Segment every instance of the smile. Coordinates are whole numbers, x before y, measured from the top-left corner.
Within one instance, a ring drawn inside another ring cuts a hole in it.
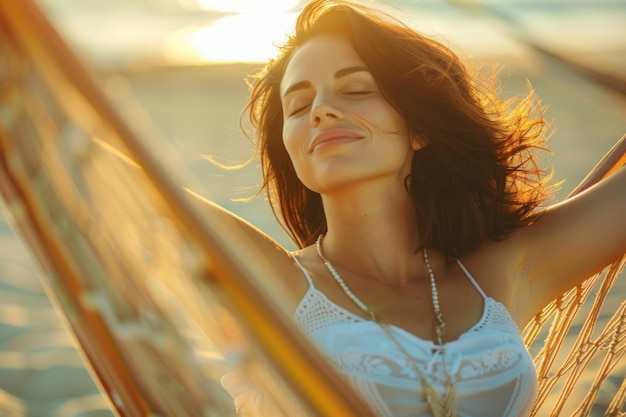
[[[309,150],[310,154],[325,147],[357,141],[364,137],[346,129],[332,129],[323,132],[315,137],[310,146]]]

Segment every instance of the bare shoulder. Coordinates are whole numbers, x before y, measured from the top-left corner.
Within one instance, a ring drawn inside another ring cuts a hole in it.
[[[461,261],[485,293],[490,297],[503,304],[517,323],[521,326],[525,325],[528,313],[526,309],[521,307],[528,305],[526,292],[520,285],[524,267],[523,259],[515,234],[501,241],[489,241],[482,244],[480,248],[464,256]]]
[[[489,241],[482,244],[480,248],[468,254],[461,259],[462,262],[486,294],[509,307],[511,303],[511,295],[512,289],[515,279],[516,262],[509,245],[504,244],[498,241]]]
[[[289,251],[282,246],[268,235],[242,218],[197,194],[190,192],[192,202],[202,215],[207,216],[210,222],[218,222],[229,231],[233,238],[241,241],[245,241],[254,248],[255,256],[261,257],[265,266],[270,269],[269,274],[263,274],[270,276],[286,289],[290,296],[294,309],[296,304],[306,291],[307,283],[303,276],[302,271],[295,262]]]
[[[540,256],[536,253],[535,248],[539,243],[533,241],[533,226],[526,226],[516,231],[503,240],[486,242],[477,250],[464,257],[462,261],[487,295],[502,303],[507,309],[516,323],[522,328],[546,305],[553,299],[568,289],[562,286],[555,290],[547,286],[553,283],[556,272],[551,271],[551,275],[546,273],[537,276],[536,264],[548,256],[553,256],[548,249],[544,248],[547,253]]]
[[[312,245],[304,248],[292,254],[293,255],[312,281],[314,286],[325,294],[333,294],[336,289],[336,282],[328,275],[326,267],[324,265],[319,259],[316,248]]]

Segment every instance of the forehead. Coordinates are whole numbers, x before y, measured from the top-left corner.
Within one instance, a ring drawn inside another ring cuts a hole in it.
[[[338,71],[346,67],[359,66],[366,66],[363,61],[346,38],[339,35],[327,34],[329,35],[318,35],[309,40],[297,49],[292,56],[286,68],[281,84],[281,94],[291,85],[299,82],[306,81],[312,82],[318,79],[325,79],[332,76]]]

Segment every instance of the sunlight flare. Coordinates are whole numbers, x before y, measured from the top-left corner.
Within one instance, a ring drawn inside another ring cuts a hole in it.
[[[263,62],[276,55],[277,51],[276,45],[282,43],[293,26],[295,21],[295,13],[265,13],[249,13],[237,14],[223,17],[208,26],[201,28],[186,29],[172,34],[167,41],[165,49],[168,59],[176,61],[207,62]]]

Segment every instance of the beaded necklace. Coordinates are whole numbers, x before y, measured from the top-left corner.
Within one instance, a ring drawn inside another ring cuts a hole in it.
[[[324,235],[320,235],[316,242],[316,247],[318,256],[347,297],[359,307],[365,314],[369,315],[372,321],[378,324],[386,335],[403,354],[419,378],[423,388],[425,400],[429,405],[434,417],[457,417],[456,402],[456,389],[447,370],[445,358],[445,347],[443,340],[446,324],[440,309],[438,292],[433,271],[429,262],[427,248],[423,249],[424,260],[429,274],[433,307],[437,324],[435,332],[440,351],[444,373],[446,377],[446,392],[444,396],[439,394],[419,368],[418,364],[395,337],[389,324],[379,317],[351,291],[330,262],[324,256],[321,245]]]

